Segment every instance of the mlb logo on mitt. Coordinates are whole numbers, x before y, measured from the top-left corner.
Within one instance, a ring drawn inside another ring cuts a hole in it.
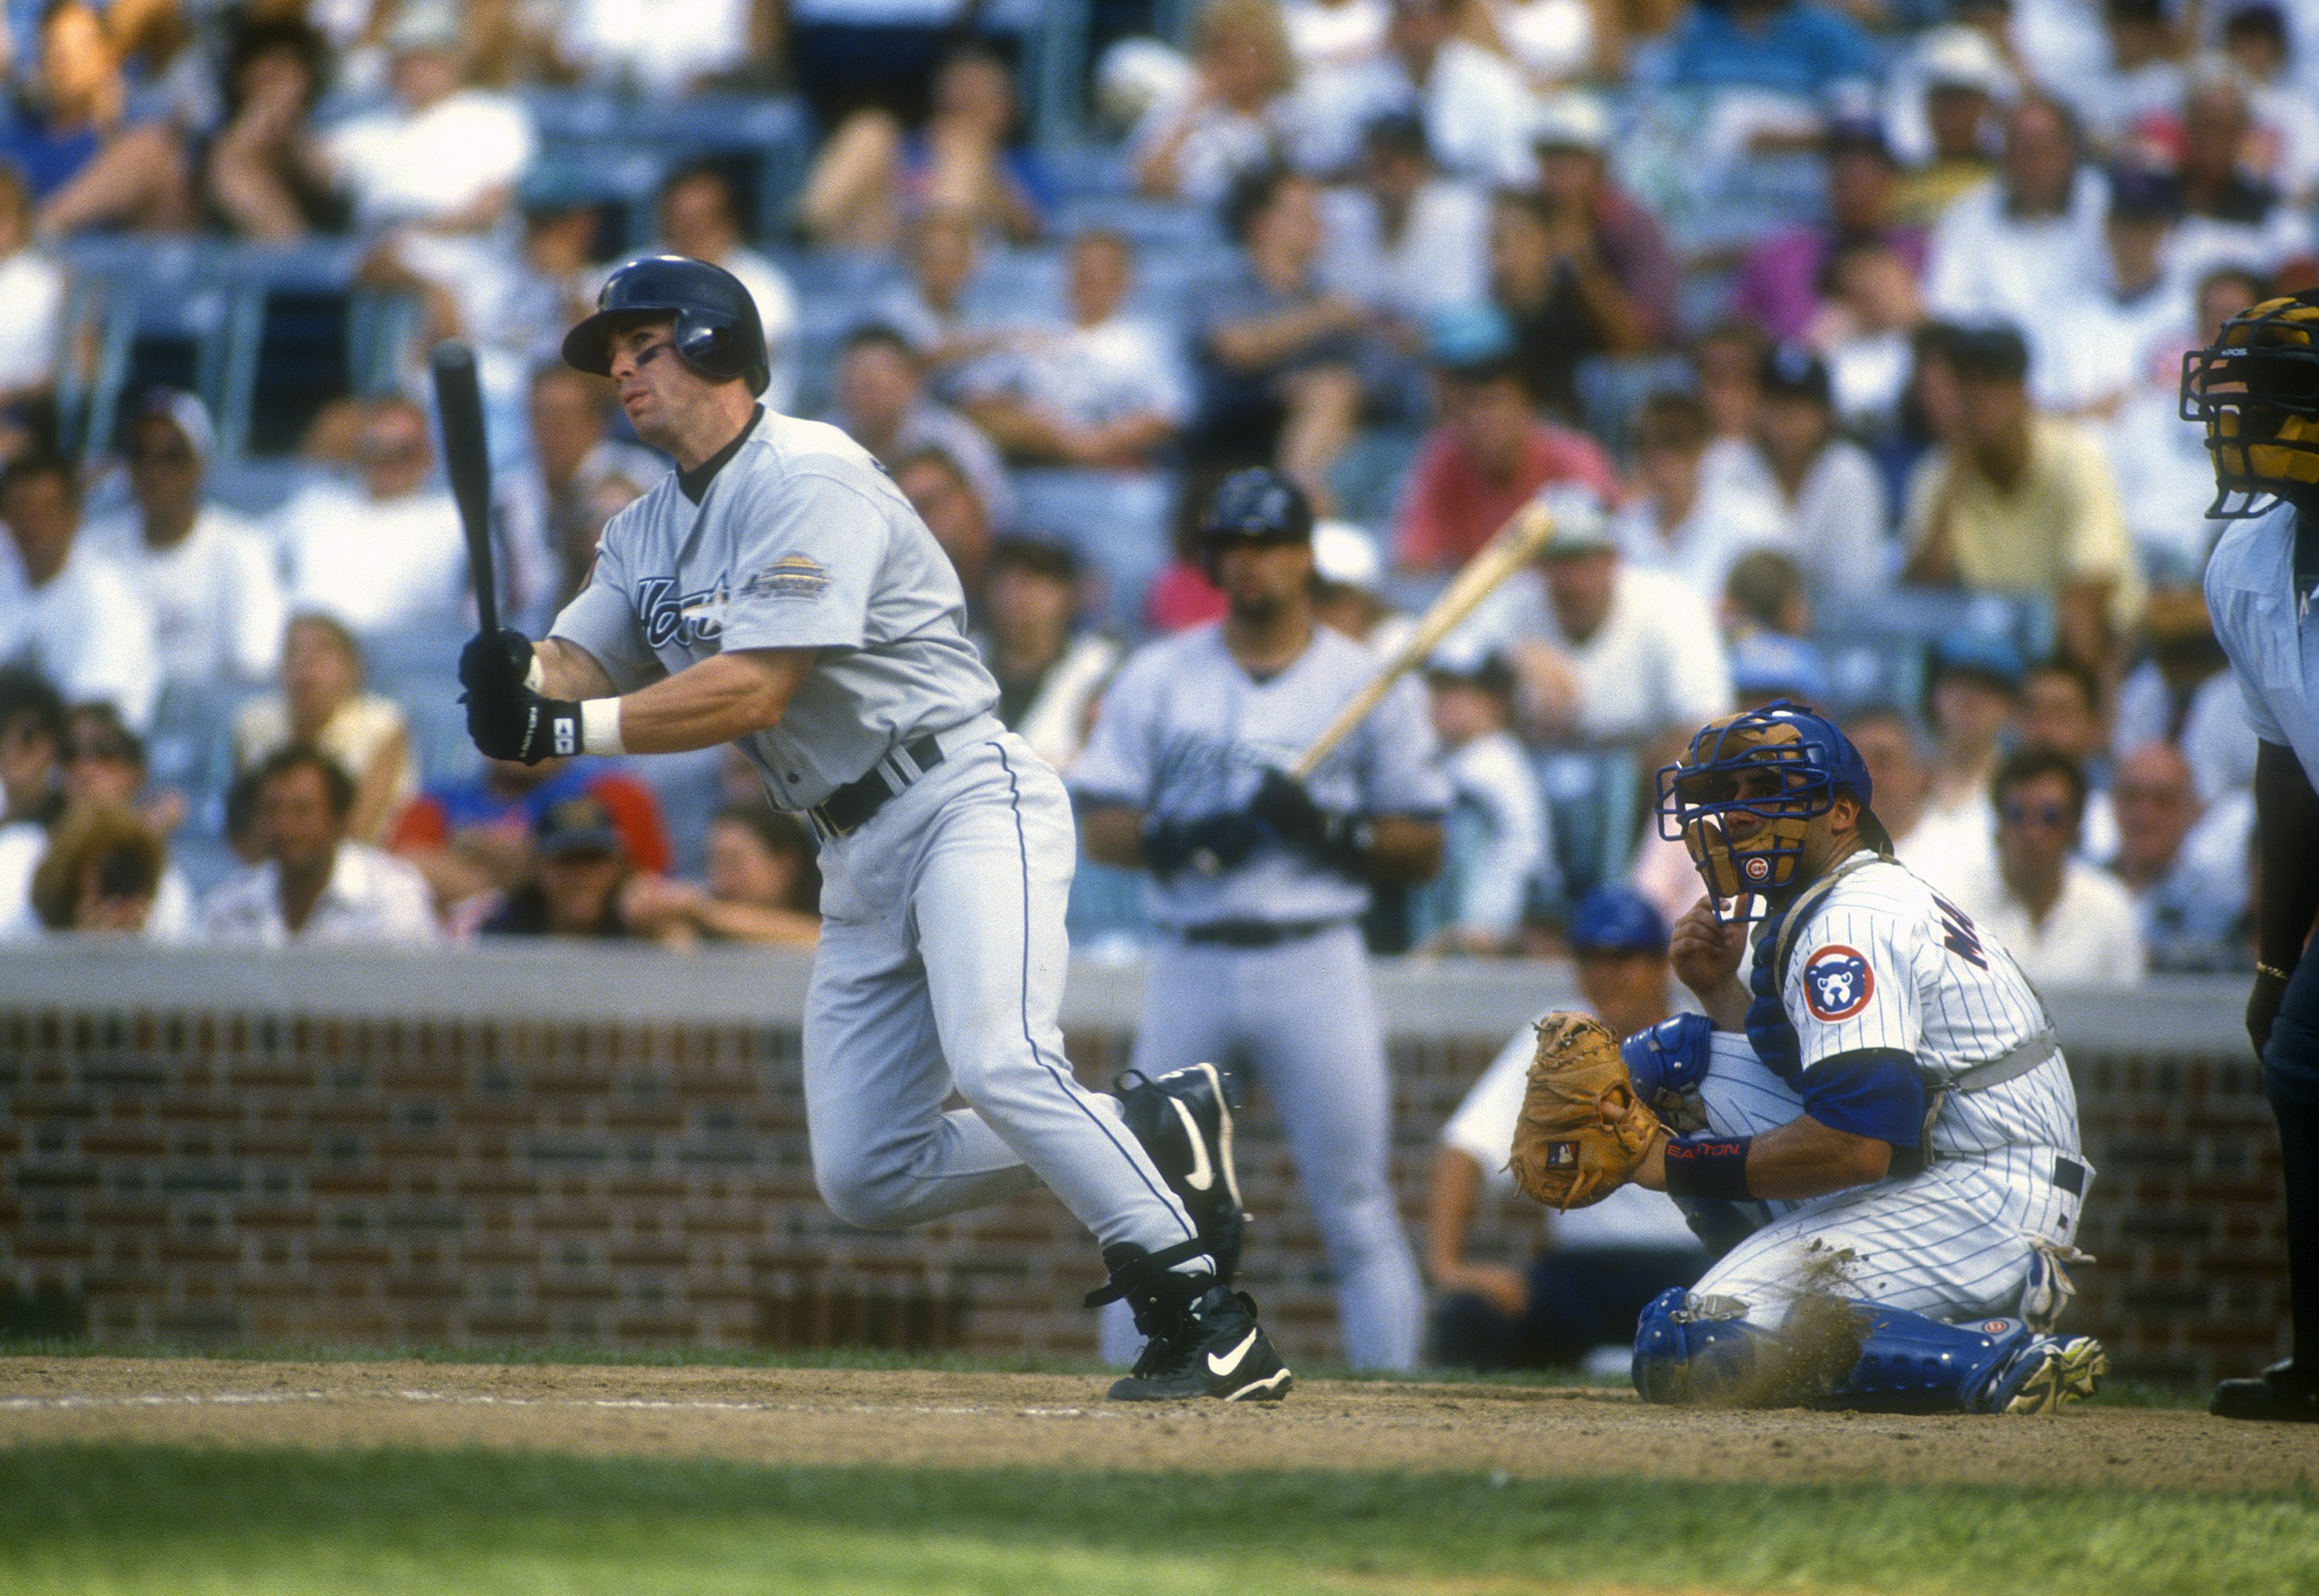
[[[1549,1143],[1545,1150],[1545,1161],[1548,1168],[1575,1168],[1578,1162],[1578,1144],[1575,1141],[1565,1141]]]

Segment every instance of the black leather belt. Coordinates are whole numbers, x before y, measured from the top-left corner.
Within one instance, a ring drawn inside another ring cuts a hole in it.
[[[2053,1179],[2055,1186],[2073,1196],[2082,1197],[2087,1179],[2087,1172],[2084,1165],[2066,1157],[2057,1156],[2054,1161]]]
[[[913,777],[897,781],[887,774],[883,758],[861,778],[833,791],[828,798],[808,811],[821,829],[831,835],[844,835],[860,827],[874,816],[884,804],[907,788]],[[920,775],[942,763],[944,756],[934,735],[928,734],[903,745],[899,751],[916,765]]]
[[[1187,944],[1223,946],[1238,949],[1262,949],[1314,936],[1349,923],[1339,918],[1288,922],[1226,921],[1180,928],[1176,934]]]

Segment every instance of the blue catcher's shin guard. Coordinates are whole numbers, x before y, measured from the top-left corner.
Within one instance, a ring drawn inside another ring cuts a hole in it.
[[[1729,1297],[1693,1295],[1680,1286],[1665,1291],[1647,1304],[1638,1321],[1631,1373],[1636,1390],[1647,1402],[1689,1406],[1738,1402],[1756,1382],[1761,1361],[1777,1356],[1778,1337],[1745,1321],[1746,1304]]]
[[[1863,1302],[1854,1303],[1866,1322],[1858,1359],[1850,1375],[1827,1399],[1827,1406],[1882,1411],[1953,1412],[1994,1411],[1984,1402],[2008,1365],[2035,1338],[2018,1319],[1996,1317],[1953,1325],[1910,1312]]]

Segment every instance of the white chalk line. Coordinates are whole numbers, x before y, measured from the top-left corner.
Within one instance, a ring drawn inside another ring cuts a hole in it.
[[[694,1399],[532,1397],[442,1391],[408,1390],[383,1393],[308,1391],[254,1393],[23,1395],[0,1397],[0,1412],[217,1406],[240,1407],[374,1400],[381,1396],[409,1403],[459,1406],[661,1411],[871,1414],[895,1413],[925,1416],[1016,1417],[1038,1420],[1111,1419],[1121,1415],[1106,1410],[1040,1406],[1007,1408],[984,1404],[955,1404],[785,1402]]]

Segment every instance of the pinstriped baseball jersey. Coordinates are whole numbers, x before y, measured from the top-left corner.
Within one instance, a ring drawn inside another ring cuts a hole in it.
[[[1846,871],[1791,934],[1782,1005],[1798,1042],[1802,1076],[1823,1060],[1869,1050],[1890,1050],[1911,1055],[1936,1080],[1951,1080],[1978,1064],[1997,1059],[2051,1027],[2041,999],[2006,949],[1982,937],[1973,921],[1899,863],[1878,859]],[[1931,1150],[1937,1156],[1988,1155],[2010,1147],[2036,1147],[2077,1153],[2080,1132],[2073,1088],[2059,1051],[2026,1074],[1978,1091],[1946,1093],[1932,1130]]]

